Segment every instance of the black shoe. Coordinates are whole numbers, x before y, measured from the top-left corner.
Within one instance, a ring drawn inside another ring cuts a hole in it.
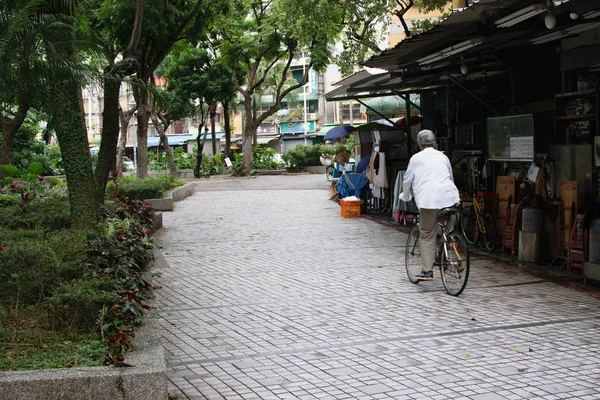
[[[422,271],[421,273],[416,276],[416,279],[422,281],[433,281],[433,271],[429,271],[429,272]]]

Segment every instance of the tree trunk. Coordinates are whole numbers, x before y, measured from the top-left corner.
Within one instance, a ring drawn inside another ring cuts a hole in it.
[[[152,112],[151,117],[154,125],[159,135],[164,146],[167,158],[170,174],[175,177],[177,177],[177,169],[176,165],[174,161],[173,152],[168,142],[168,139],[165,133],[167,126],[161,122],[154,112]],[[160,155],[160,143],[157,149],[158,155]]]
[[[251,103],[248,99],[244,102],[245,108],[245,126],[243,134],[243,154],[244,156],[241,170],[239,174],[244,176],[249,174],[252,169],[252,158],[253,154],[252,150],[253,140],[253,135],[256,131],[254,120],[251,107]]]
[[[138,106],[137,117],[137,147],[138,151],[137,170],[137,178],[144,179],[148,177],[148,150],[147,146],[148,128],[148,124],[150,116],[149,97],[147,89],[144,87],[134,91],[134,96]]]
[[[202,162],[203,154],[203,147],[206,140],[207,133],[206,130],[203,136],[202,131],[203,124],[198,125],[197,147],[198,147],[197,151],[196,164],[194,170],[194,175],[196,178],[200,178],[200,171]]]
[[[125,112],[119,107],[120,133],[119,143],[117,153],[116,165],[116,169],[120,171],[122,170],[122,164],[127,142],[128,130],[129,126],[129,122],[132,116],[137,110],[137,105],[131,109]],[[137,160],[134,161],[137,166]]]
[[[224,120],[225,142],[225,146],[224,153],[226,157],[231,157],[231,138],[230,123],[229,106],[229,102],[225,101],[223,104]]]
[[[6,117],[0,115],[0,131],[2,134],[2,141],[0,147],[0,165],[5,165],[10,163],[10,158],[13,142],[17,132],[22,125],[27,115],[30,106],[22,102],[19,107],[14,117],[8,123]]]
[[[254,129],[252,133],[252,146],[254,146],[258,145],[257,134],[257,129]],[[258,115],[257,110],[257,105],[254,97],[253,96],[252,105],[252,111],[253,119],[254,121],[254,116]]]
[[[119,101],[120,81],[116,77],[109,73],[105,73],[104,84],[104,108],[102,116],[102,131],[101,142],[96,169],[97,195],[97,200],[98,204],[103,204],[105,199],[106,187],[109,175],[112,170],[116,169],[116,161],[117,145],[119,134]]]
[[[79,86],[73,82],[65,82],[54,98],[54,104],[56,108],[54,114],[54,123],[63,161],[68,187],[72,227],[79,229],[91,228],[98,217],[98,205],[96,201],[96,184],[85,124],[82,95]]]
[[[211,134],[212,150],[213,157],[215,156],[217,152],[216,139],[216,131],[215,133],[216,125],[215,121],[216,111],[216,104],[214,104],[211,108],[211,109],[209,113],[210,117],[211,130],[212,136]]]

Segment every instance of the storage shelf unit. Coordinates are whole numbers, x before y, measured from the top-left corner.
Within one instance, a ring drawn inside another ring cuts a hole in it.
[[[585,90],[585,91],[565,93],[556,95],[554,99],[556,137],[560,137],[563,133],[565,136],[566,144],[592,144],[595,136],[599,136],[599,115],[598,104],[599,92],[596,90]]]

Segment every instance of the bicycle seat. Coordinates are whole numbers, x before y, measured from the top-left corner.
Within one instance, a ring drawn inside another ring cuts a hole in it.
[[[458,213],[458,209],[460,205],[458,202],[457,204],[453,205],[453,206],[440,209],[440,210],[438,213],[439,216],[443,217],[456,214]]]

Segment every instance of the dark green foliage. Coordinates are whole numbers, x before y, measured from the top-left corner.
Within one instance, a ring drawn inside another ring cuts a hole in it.
[[[0,305],[7,307],[16,307],[26,305],[33,305],[45,299],[64,280],[83,276],[85,272],[83,265],[83,253],[87,240],[85,232],[77,231],[48,232],[37,230],[14,230],[0,229],[0,290],[4,294],[0,298]]]

